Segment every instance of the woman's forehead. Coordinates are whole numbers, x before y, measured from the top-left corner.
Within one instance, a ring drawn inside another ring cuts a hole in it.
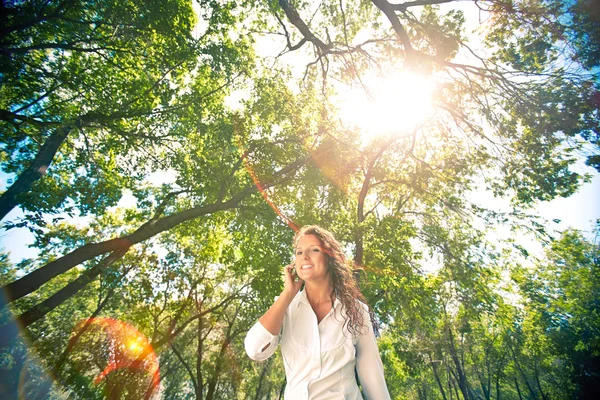
[[[317,236],[312,234],[308,234],[303,236],[297,241],[296,248],[299,248],[311,246],[322,246],[321,242]]]

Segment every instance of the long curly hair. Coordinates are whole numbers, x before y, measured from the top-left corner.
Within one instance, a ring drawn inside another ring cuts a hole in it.
[[[314,235],[319,239],[323,247],[323,251],[327,258],[327,265],[330,281],[333,287],[330,297],[333,304],[336,295],[344,307],[346,316],[344,324],[351,335],[359,335],[365,323],[361,306],[357,300],[367,304],[366,300],[356,283],[353,273],[353,268],[347,261],[342,249],[341,244],[337,241],[332,233],[316,225],[309,225],[301,228],[296,234],[293,243],[295,249],[300,239],[306,235]],[[377,325],[372,311],[369,307],[370,318],[374,329],[377,334]]]

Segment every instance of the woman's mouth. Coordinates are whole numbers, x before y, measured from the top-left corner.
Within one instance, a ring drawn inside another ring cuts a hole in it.
[[[315,267],[314,266],[310,264],[305,264],[304,266],[303,264],[301,268],[302,270],[307,269]]]

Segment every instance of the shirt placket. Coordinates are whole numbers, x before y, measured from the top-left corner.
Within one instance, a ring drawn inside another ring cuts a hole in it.
[[[322,371],[321,348],[321,337],[320,333],[317,319],[316,315],[310,306],[311,305],[307,305],[311,314],[313,319],[312,324],[313,329],[312,330],[313,338],[312,342],[311,367],[311,378],[309,382],[307,382],[304,395],[305,395],[305,399],[309,400],[309,387],[312,382],[320,377]]]

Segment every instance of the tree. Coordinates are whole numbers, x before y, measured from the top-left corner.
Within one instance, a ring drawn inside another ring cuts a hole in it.
[[[292,2],[281,1],[274,13],[284,14],[302,38],[299,44],[310,43],[316,60],[314,64],[323,64],[323,70],[347,80],[361,81],[361,74],[371,67],[384,72],[392,66],[406,69],[417,68],[437,77],[448,76],[436,103],[449,125],[448,136],[454,136],[462,132],[471,146],[460,154],[485,154],[487,159],[478,159],[477,163],[490,166],[496,163],[505,170],[498,181],[489,179],[489,187],[498,193],[513,194],[516,203],[527,205],[538,199],[542,200],[572,194],[581,178],[567,169],[570,162],[564,150],[558,156],[558,148],[565,139],[573,140],[570,146],[579,147],[578,137],[597,146],[598,114],[594,101],[597,91],[594,73],[565,65],[565,57],[578,57],[579,47],[569,47],[569,38],[574,35],[584,36],[597,27],[592,24],[582,27],[573,23],[574,19],[587,17],[579,12],[579,7],[551,1],[499,2],[492,1],[474,5],[490,19],[485,37],[490,56],[480,55],[471,48],[464,35],[464,12],[455,10],[444,13],[433,5],[448,1],[409,2],[402,4],[391,4],[386,1],[360,2],[358,7],[353,2],[322,5],[316,9],[312,29],[301,17],[302,9],[297,9]],[[298,51],[291,43],[296,33],[282,25],[288,41],[287,51]],[[362,43],[354,39],[358,33],[367,31],[370,39]],[[467,63],[452,61],[458,53],[467,59]],[[491,133],[484,132],[482,121],[491,126]],[[429,134],[440,127],[434,126],[427,129]]]
[[[244,68],[245,47],[242,42],[235,43],[224,37],[232,22],[230,9],[202,2],[201,16],[207,19],[208,28],[202,32],[193,31],[196,20],[190,1],[174,1],[153,5],[134,2],[93,2],[64,1],[53,3],[34,1],[4,5],[0,68],[3,76],[1,113],[3,153],[2,170],[19,176],[0,199],[0,219],[17,205],[34,216],[64,212],[99,213],[118,202],[123,188],[134,188],[146,175],[142,172],[153,156],[160,156],[151,149],[183,139],[177,128],[182,112],[192,107],[210,108],[210,96]],[[191,75],[197,77],[205,86],[192,94],[182,94],[182,82]]]
[[[80,343],[70,346],[73,317],[107,316],[127,320],[148,337],[161,362],[164,395],[229,398],[239,392],[258,399],[282,396],[282,360],[255,366],[243,356],[241,337],[281,289],[280,267],[288,262],[293,228],[314,222],[333,230],[352,256],[361,285],[381,325],[383,357],[391,390],[397,396],[411,398],[558,398],[570,395],[567,379],[552,362],[570,359],[555,351],[556,344],[569,342],[546,334],[543,312],[524,315],[505,293],[535,298],[531,306],[551,301],[528,270],[514,276],[519,289],[506,282],[506,272],[521,261],[513,243],[491,243],[486,231],[502,224],[549,241],[544,225],[522,211],[541,201],[572,194],[586,178],[570,170],[578,151],[597,145],[597,74],[584,44],[594,24],[592,16],[579,11],[585,2],[563,5],[553,1],[488,1],[469,4],[488,19],[479,43],[470,40],[464,11],[446,8],[448,1],[292,2],[283,0],[264,4],[200,2],[198,13],[205,22],[194,29],[189,3],[149,6],[105,3],[18,4],[7,8],[11,56],[2,56],[7,69],[6,97],[4,165],[9,172],[25,171],[48,138],[61,129],[64,137],[46,174],[16,197],[35,220],[8,222],[8,226],[26,225],[35,231],[41,258],[20,263],[3,280],[12,312],[61,384],[81,397],[136,392],[142,378],[122,372],[109,375],[101,387],[93,386],[91,375],[80,374],[76,365],[97,366],[109,350],[97,336],[78,328],[71,337]],[[368,77],[393,70],[418,72],[435,80],[433,118],[401,131],[373,137],[339,119],[334,93],[341,88],[334,80],[370,89]],[[274,60],[256,58],[252,41],[269,29],[279,35],[284,52]],[[511,200],[514,210],[505,213],[474,203],[470,196],[479,186]],[[0,342],[20,367],[25,348],[10,325],[3,326]],[[89,216],[92,222],[82,230],[60,221],[68,210]],[[308,55],[313,58],[298,81],[283,63]],[[135,196],[136,206],[120,214],[109,210],[127,189]],[[246,92],[239,110],[226,107],[226,95],[239,88]],[[147,177],[166,170],[172,179],[154,185]],[[74,27],[92,16],[99,19],[80,33]],[[592,333],[584,346],[592,346],[598,334]],[[29,44],[23,32],[36,32]],[[53,44],[50,57],[41,48]],[[236,372],[228,377],[221,372],[229,368]]]
[[[231,125],[231,116],[224,114],[222,118],[204,126],[205,131],[198,132],[199,138],[190,142],[199,147],[198,154],[198,162],[203,164],[201,169],[190,169],[188,164],[190,148],[176,150],[171,156],[175,165],[180,166],[181,180],[175,184],[178,188],[161,193],[162,204],[146,203],[146,210],[137,216],[138,226],[125,233],[119,238],[108,239],[95,244],[89,243],[71,251],[66,255],[51,261],[4,287],[11,302],[30,293],[48,281],[82,263],[104,254],[108,255],[52,296],[20,315],[14,322],[27,326],[39,319],[82,289],[105,269],[118,260],[134,245],[192,219],[237,207],[241,201],[257,190],[253,184],[248,185],[248,176],[235,176],[241,165],[240,154],[230,150],[240,142],[236,134],[250,134],[246,131],[234,132]],[[310,156],[292,157],[284,153],[281,168],[274,172],[260,171],[273,175],[261,183],[261,190],[265,190],[281,180],[290,179],[296,168],[310,160]],[[16,333],[14,324],[10,324],[3,328],[2,343],[6,344]],[[223,158],[202,160],[201,149],[215,151]],[[178,195],[189,194],[171,209],[168,203]],[[172,210],[171,215],[163,216],[164,211]],[[200,203],[197,207],[190,203],[196,201]],[[259,155],[265,148],[256,150]],[[183,190],[180,185],[189,185]],[[229,170],[223,167],[229,163]],[[268,169],[274,169],[272,163]]]
[[[593,398],[600,393],[598,382],[598,332],[600,328],[600,322],[596,314],[598,297],[600,289],[598,277],[598,245],[588,241],[578,231],[568,230],[547,250],[546,259],[540,261],[532,272],[520,271],[517,276],[524,293],[530,301],[528,308],[531,314],[529,322],[536,338],[536,342],[540,343],[540,336],[547,342],[544,356],[551,356],[551,363],[564,365],[563,372],[568,372],[575,387],[565,386],[569,390],[564,397]]]

